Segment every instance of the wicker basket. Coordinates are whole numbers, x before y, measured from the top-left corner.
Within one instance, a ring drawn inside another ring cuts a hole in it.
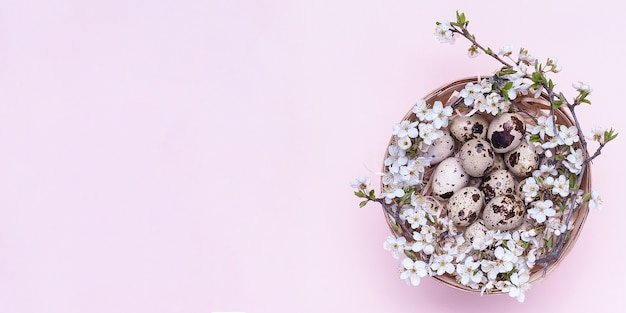
[[[532,269],[529,282],[531,284],[542,280],[555,270],[568,253],[573,247],[581,231],[589,211],[588,206],[584,203],[572,215],[573,228],[568,238],[565,242],[559,256],[555,259],[545,264],[538,264]],[[439,100],[446,105],[451,105],[458,96],[458,93],[470,82],[478,82],[476,77],[460,79],[444,85],[425,96],[424,99],[429,105]],[[538,98],[527,96],[517,97],[513,102],[520,109],[528,114],[525,122],[532,124],[534,119],[529,116],[537,117],[543,115],[548,115],[550,111],[550,104],[547,95],[543,94]],[[449,286],[459,290],[475,293],[480,293],[481,291],[463,285],[458,282],[454,276],[448,274],[432,276],[437,280]],[[574,125],[574,121],[568,112],[564,108],[555,109],[556,123],[568,126]],[[586,192],[591,191],[591,171],[588,165],[582,175],[583,175],[580,188]],[[426,172],[424,177],[425,187],[422,194],[428,196],[431,191],[429,180],[432,173],[432,169]],[[401,232],[396,231],[392,226],[392,217],[385,211],[385,216],[391,232],[397,237],[402,236]],[[410,110],[401,120],[416,120],[414,113]],[[487,293],[494,294],[500,294],[504,292],[495,290]],[[388,171],[387,167],[383,165],[383,173]],[[382,159],[386,159],[389,155],[388,151]],[[418,257],[426,258],[423,254],[418,254]],[[493,116],[483,116],[488,120]],[[581,148],[580,142],[576,148]],[[391,145],[393,137],[388,144]],[[381,179],[381,188],[383,184]]]

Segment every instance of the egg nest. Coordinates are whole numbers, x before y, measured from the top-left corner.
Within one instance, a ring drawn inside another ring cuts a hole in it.
[[[573,163],[567,161],[581,148],[580,142],[559,143],[559,127],[572,127],[573,121],[565,110],[551,110],[547,96],[531,97],[523,96],[507,102],[504,110],[493,113],[479,111],[463,105],[463,90],[468,88],[468,84],[489,84],[489,79],[464,78],[441,87],[424,98],[428,110],[414,106],[395,127],[385,155],[381,183],[381,196],[385,197],[383,204],[386,219],[395,239],[403,238],[404,246],[403,253],[414,262],[421,261],[426,264],[427,274],[452,287],[470,292],[493,293],[509,292],[513,288],[528,288],[530,284],[546,277],[572,248],[589,210],[582,198],[584,193],[590,191],[589,166],[577,173]],[[432,118],[424,118],[423,113],[435,114],[433,106],[438,103],[439,115],[442,107],[452,113],[436,131],[440,131],[433,142],[428,142],[422,131],[434,131],[418,124],[433,124]],[[553,126],[557,133],[541,134],[537,131],[538,119],[555,121]],[[562,182],[566,178],[567,194],[555,187]],[[403,128],[418,130],[417,134],[402,132]]]

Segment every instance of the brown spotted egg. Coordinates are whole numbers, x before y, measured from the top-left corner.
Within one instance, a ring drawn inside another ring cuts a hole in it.
[[[447,214],[448,216],[456,226],[467,226],[473,222],[478,216],[484,204],[484,198],[481,191],[477,188],[473,187],[464,187],[453,194],[446,205]]]
[[[504,169],[500,170],[497,170],[486,176],[480,186],[480,188],[484,195],[486,203],[495,197],[501,195],[508,193],[515,193],[515,181],[512,174],[508,171]]]
[[[486,140],[480,139],[471,139],[463,144],[459,153],[459,157],[466,172],[473,177],[482,177],[489,171],[493,164],[495,155],[491,146]]]
[[[508,152],[504,156],[504,160],[509,171],[518,177],[523,178],[531,176],[534,170],[536,170],[538,166],[539,157],[532,147],[528,144],[526,140],[523,140],[519,146],[513,150]]]
[[[490,168],[489,173],[489,174],[501,169],[507,169],[506,164],[501,154],[496,154],[494,158],[494,162],[492,167]]]
[[[484,243],[486,235],[489,230],[484,224],[483,219],[478,219],[469,226],[466,229],[464,233],[464,238],[471,244],[475,247],[480,246]]]
[[[506,153],[516,148],[521,142],[525,135],[525,125],[521,117],[515,113],[504,113],[494,118],[489,125],[487,133],[487,140],[489,140],[496,153]]]
[[[452,122],[450,126],[450,131],[453,137],[462,143],[468,141],[472,139],[487,139],[487,131],[489,124],[485,118],[478,114],[474,114],[470,116],[459,116],[455,118]]]
[[[501,195],[494,198],[487,204],[483,211],[482,219],[486,227],[489,229],[504,231],[512,230],[520,226],[523,222],[526,211],[524,203],[514,194],[504,194],[506,195]]]
[[[437,198],[441,200],[450,198],[454,193],[468,184],[469,176],[465,171],[462,166],[460,159],[453,157],[449,157],[438,164],[432,175],[432,194]]]
[[[454,138],[450,134],[450,132],[446,129],[443,130],[443,135],[435,140],[422,155],[429,160],[431,165],[437,164],[443,160],[450,156],[454,153],[455,143]]]

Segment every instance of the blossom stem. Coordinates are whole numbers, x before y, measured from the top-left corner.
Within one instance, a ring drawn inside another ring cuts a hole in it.
[[[395,220],[395,223],[399,225],[404,233],[400,235],[402,235],[408,239],[412,239],[412,232],[405,223],[401,222],[400,220],[399,211],[395,211],[386,203],[384,198],[376,198],[374,201],[380,204],[383,208],[385,212]]]
[[[474,36],[470,34],[466,28],[461,28],[461,30],[460,30],[455,27],[453,27],[452,32],[457,33],[461,35],[468,40],[486,54],[494,58],[507,67],[511,67],[513,66],[501,58],[490,49],[486,49],[475,40]]]

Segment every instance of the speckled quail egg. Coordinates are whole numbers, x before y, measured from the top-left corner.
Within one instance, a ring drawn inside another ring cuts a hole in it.
[[[489,171],[494,162],[495,155],[491,146],[486,140],[480,139],[471,139],[463,144],[459,153],[459,157],[466,172],[473,177],[482,177]]]
[[[464,238],[475,248],[483,246],[483,244],[485,241],[487,233],[489,230],[484,224],[483,219],[478,219],[467,227],[464,233]]]
[[[482,219],[486,227],[489,229],[504,231],[512,230],[520,226],[523,222],[526,211],[524,203],[514,194],[504,194],[506,195],[501,195],[494,198],[487,204],[483,211]]]
[[[492,173],[498,170],[504,169],[506,170],[507,168],[503,158],[501,154],[497,154],[497,152],[494,157],[494,162],[491,168],[490,169],[488,174]]]
[[[485,177],[482,182],[480,188],[484,195],[486,203],[495,197],[501,195],[508,193],[514,193],[515,189],[515,181],[512,174],[508,171],[503,169],[493,172]]]
[[[504,160],[509,171],[518,177],[524,178],[529,176],[537,169],[539,158],[537,154],[532,147],[528,144],[526,140],[522,140],[521,144],[513,150],[508,152],[504,155]]]
[[[517,113],[504,113],[494,118],[489,125],[487,133],[487,140],[489,140],[496,153],[506,153],[516,148],[521,142],[525,135],[525,125],[523,119]]]
[[[450,132],[446,129],[443,130],[443,135],[434,141],[428,148],[426,152],[422,153],[422,156],[426,158],[430,161],[431,166],[437,164],[443,160],[450,156],[454,153],[455,143],[454,138],[450,134]]]
[[[459,116],[454,118],[450,126],[450,131],[453,137],[462,143],[472,139],[486,139],[487,135],[487,131],[489,124],[485,118],[478,114],[474,114],[470,116]]]
[[[458,190],[466,186],[469,180],[469,176],[462,167],[460,159],[453,157],[449,157],[438,164],[432,176],[432,194],[437,198],[441,200],[450,198]]]
[[[481,191],[477,188],[473,187],[464,187],[453,194],[446,205],[447,214],[448,216],[456,226],[467,226],[477,218],[484,204],[484,198]]]

